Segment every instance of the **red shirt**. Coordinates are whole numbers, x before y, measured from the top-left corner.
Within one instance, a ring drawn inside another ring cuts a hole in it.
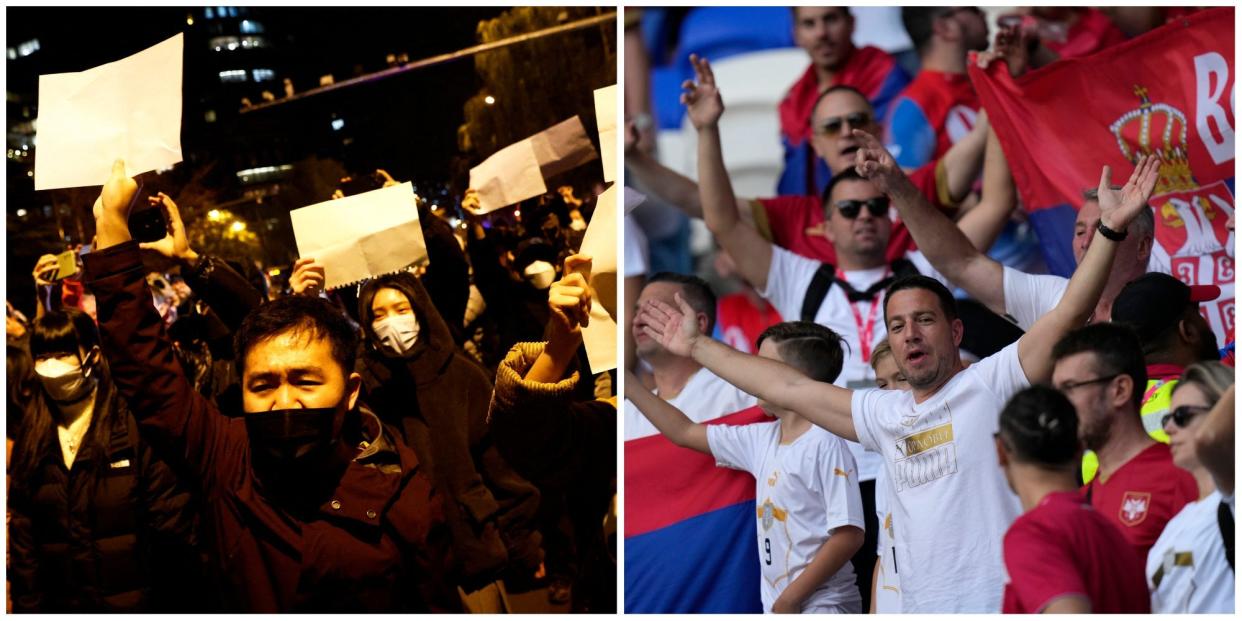
[[[748,354],[756,352],[755,344],[759,336],[765,329],[782,321],[780,314],[776,309],[765,301],[760,301],[764,308],[756,308],[744,291],[721,297],[718,301],[717,318],[716,325],[720,333],[718,338],[735,349]]]
[[[916,168],[942,157],[949,148],[973,129],[980,104],[970,79],[965,73],[958,74],[927,70],[918,73],[914,79],[898,97],[888,112],[885,130],[890,150],[899,164],[906,168]]]
[[[836,264],[835,250],[829,240],[817,229],[824,223],[825,213],[820,199],[814,196],[789,195],[757,200],[758,205],[752,205],[756,227],[763,236],[773,243],[797,254],[823,262]],[[933,162],[910,173],[910,180],[932,204],[942,209],[947,208],[939,197],[936,175],[937,162]],[[895,219],[886,253],[886,261],[891,262],[904,256],[907,252],[916,248],[913,239],[901,220]]]
[[[1169,445],[1155,443],[1131,459],[1104,481],[1100,475],[1082,488],[1082,493],[1089,496],[1092,506],[1117,526],[1145,563],[1148,552],[1163,530],[1166,523],[1188,503],[1196,500],[1198,496],[1197,483],[1191,474],[1173,464]]]
[[[1150,613],[1150,604],[1144,573],[1145,556],[1141,561],[1125,539],[1107,519],[1088,506],[1073,492],[1053,492],[1044,497],[1037,506],[1015,520],[1004,537],[1003,552],[1008,578],[1003,597],[1002,613],[1038,613],[1057,597],[1076,594],[1088,597],[1092,613]]]

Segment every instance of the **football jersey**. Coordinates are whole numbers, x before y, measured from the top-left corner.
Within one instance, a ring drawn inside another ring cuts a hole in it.
[[[1198,490],[1194,476],[1173,464],[1169,445],[1154,443],[1117,469],[1106,481],[1100,475],[1082,487],[1082,491],[1093,507],[1117,526],[1136,551],[1140,559],[1146,559],[1149,551],[1170,519],[1188,503],[1198,499]]]
[[[950,147],[973,129],[980,105],[968,75],[922,70],[891,105],[886,124],[887,147],[899,165],[905,168],[916,168],[941,157]]]
[[[1038,505],[1015,520],[1003,538],[1006,577],[1002,613],[1038,613],[1058,597],[1073,595],[1087,596],[1093,613],[1148,613],[1149,604],[1139,559],[1125,540],[1110,523],[1072,492],[1052,492],[1041,499]]]

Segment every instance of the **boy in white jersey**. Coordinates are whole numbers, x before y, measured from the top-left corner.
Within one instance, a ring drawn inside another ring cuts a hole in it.
[[[863,509],[858,485],[856,465],[843,440],[793,413],[760,403],[766,412],[778,417],[779,421],[736,426],[696,424],[673,406],[642,389],[636,381],[627,377],[627,397],[671,442],[712,455],[720,466],[751,472],[756,479],[757,542],[759,550],[762,598],[766,612],[861,613],[861,600],[850,559],[863,544]],[[811,322],[786,322],[768,328],[757,340],[758,355],[785,362],[815,380],[832,382],[841,371],[843,356],[840,337],[829,329]]]

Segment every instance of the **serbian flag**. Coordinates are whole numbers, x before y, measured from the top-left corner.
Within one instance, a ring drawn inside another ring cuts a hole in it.
[[[677,446],[659,434],[625,441],[625,613],[761,613],[759,561],[756,540],[755,480],[749,473],[718,467],[711,456]],[[773,420],[756,406],[703,424],[742,425]]]
[[[1050,271],[1068,277],[1076,267],[1071,248],[1074,220],[1085,189],[1097,187],[1103,165],[1112,166],[1114,183],[1124,183],[1142,154],[1158,154],[1163,161],[1152,201],[1156,226],[1152,267],[1170,273],[1189,284],[1212,284],[1222,287],[1221,298],[1200,308],[1222,343],[1234,340],[1234,293],[1233,236],[1225,226],[1234,206],[1234,8],[1222,7],[1195,12],[1131,40],[1086,57],[1060,61],[1012,80],[1002,63],[994,63],[986,72],[971,63],[970,76],[1010,163],[1018,190],[1040,240]]]

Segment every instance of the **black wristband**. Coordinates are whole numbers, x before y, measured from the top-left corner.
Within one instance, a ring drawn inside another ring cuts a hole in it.
[[[1098,224],[1097,229],[1105,238],[1115,242],[1119,242],[1126,239],[1128,231],[1124,230],[1119,232],[1108,227],[1101,220]]]

